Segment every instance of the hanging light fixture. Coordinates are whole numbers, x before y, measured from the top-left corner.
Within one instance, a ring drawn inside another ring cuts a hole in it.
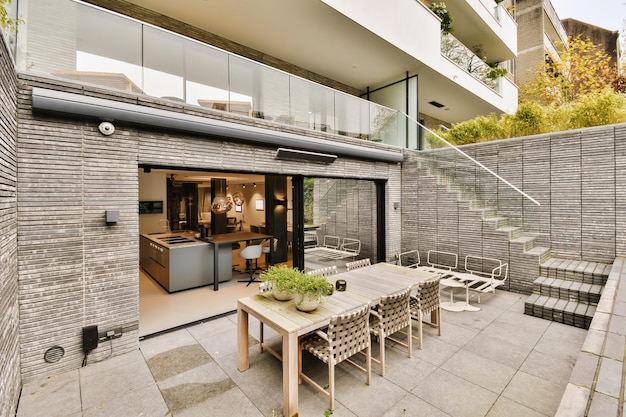
[[[222,214],[226,213],[232,209],[232,201],[224,196],[216,196],[213,201],[211,207],[211,211],[216,214]]]
[[[232,199],[235,205],[238,206],[242,206],[245,201],[245,199],[242,193],[238,191],[236,191],[236,192],[232,194]]]

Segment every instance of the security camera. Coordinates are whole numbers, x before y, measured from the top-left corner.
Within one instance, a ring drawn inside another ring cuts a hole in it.
[[[112,135],[115,131],[115,128],[113,124],[109,122],[101,122],[98,127],[99,131],[104,135],[108,136]]]

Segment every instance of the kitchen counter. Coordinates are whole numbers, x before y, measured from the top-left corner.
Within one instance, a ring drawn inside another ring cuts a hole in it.
[[[140,266],[166,290],[170,293],[213,284],[215,275],[213,250],[215,246],[195,238],[194,231],[148,234],[141,234],[140,239]],[[231,251],[223,255],[228,257],[228,263],[224,262],[228,267],[228,271],[219,274],[220,279],[228,279],[232,278],[231,264]]]

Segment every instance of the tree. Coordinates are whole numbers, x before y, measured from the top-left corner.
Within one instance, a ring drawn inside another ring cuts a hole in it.
[[[573,101],[584,95],[601,91],[605,87],[612,84],[617,75],[616,69],[610,62],[610,58],[599,45],[595,45],[588,39],[583,39],[579,36],[569,40],[568,45],[559,48],[560,59],[552,59],[548,56],[533,72],[534,76],[520,89],[520,101],[534,100],[544,104],[562,105]]]
[[[16,28],[18,23],[20,23],[20,19],[15,19],[11,17],[8,11],[8,7],[12,0],[0,0],[0,27],[4,30],[8,32],[14,32]]]

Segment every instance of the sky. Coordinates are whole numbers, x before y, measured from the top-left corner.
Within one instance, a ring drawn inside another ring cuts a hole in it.
[[[626,19],[626,0],[550,0],[560,19],[572,18],[584,22],[588,23],[613,31],[622,30],[623,24],[623,20]]]

